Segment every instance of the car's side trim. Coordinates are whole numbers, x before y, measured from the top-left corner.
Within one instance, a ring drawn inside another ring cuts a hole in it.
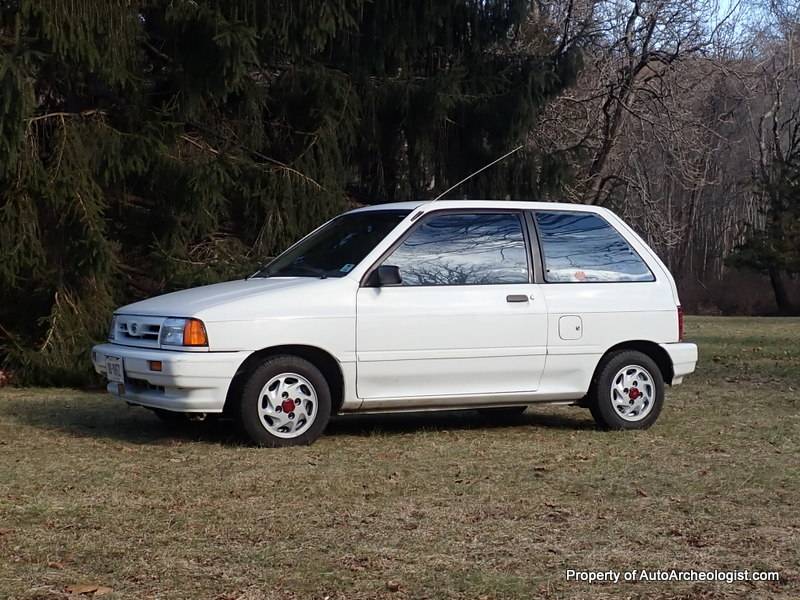
[[[472,408],[523,405],[545,402],[576,401],[580,399],[583,394],[573,392],[539,393],[531,391],[524,392],[470,395],[406,397],[370,399],[364,400],[357,411],[359,414],[376,412],[403,412],[433,410],[448,410]],[[357,412],[351,409],[342,412]]]
[[[547,354],[547,348],[543,346],[528,347],[478,348],[464,348],[448,350],[441,349],[419,350],[387,351],[357,352],[358,361],[364,362],[407,360],[438,360],[468,358],[501,357],[530,356],[539,356]]]

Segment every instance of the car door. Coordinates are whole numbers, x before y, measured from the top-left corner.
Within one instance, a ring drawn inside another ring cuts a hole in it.
[[[547,318],[544,300],[537,284],[533,283],[530,245],[523,215],[518,211],[441,210],[427,213],[373,266],[398,266],[402,284],[379,287],[367,276],[357,294],[357,394],[365,400],[361,408],[368,409],[370,400],[488,395],[502,403],[502,394],[532,392],[537,389],[546,358]]]

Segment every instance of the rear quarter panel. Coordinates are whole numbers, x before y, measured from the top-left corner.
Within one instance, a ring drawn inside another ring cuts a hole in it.
[[[545,283],[541,285],[548,311],[548,357],[541,387],[542,393],[584,393],[588,390],[593,373],[600,359],[611,347],[627,341],[639,340],[666,343],[678,341],[677,292],[673,278],[661,260],[619,217],[607,210],[598,209],[598,213],[619,231],[647,264],[656,279],[652,282],[558,283]],[[560,332],[559,323],[564,316],[580,318],[582,331],[579,339],[564,339]]]

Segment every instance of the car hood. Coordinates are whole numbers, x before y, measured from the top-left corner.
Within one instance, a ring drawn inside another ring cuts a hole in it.
[[[316,295],[308,293],[314,288],[338,283],[336,279],[326,279],[299,277],[253,278],[208,285],[165,294],[127,305],[117,309],[116,313],[170,317],[195,317],[216,320],[243,320],[260,317],[270,305],[274,307],[284,305],[291,302],[296,308],[303,298]]]

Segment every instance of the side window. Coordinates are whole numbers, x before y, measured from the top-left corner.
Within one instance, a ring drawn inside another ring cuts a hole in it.
[[[526,246],[522,228],[521,214],[516,213],[451,213],[425,218],[382,264],[398,266],[404,286],[439,285],[471,285],[529,283],[529,273]]]
[[[537,211],[535,215],[544,263],[546,282],[610,282],[655,281],[654,276],[642,259],[615,228],[602,218],[592,213],[574,212]]]

